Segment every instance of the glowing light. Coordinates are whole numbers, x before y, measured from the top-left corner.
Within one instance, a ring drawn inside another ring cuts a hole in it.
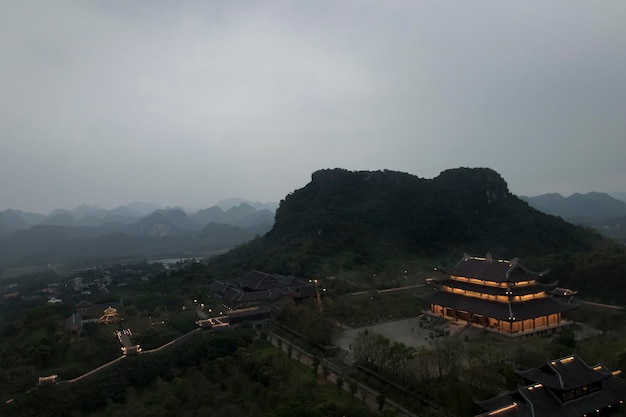
[[[513,403],[509,405],[499,409],[493,411],[487,414],[490,416],[495,415],[514,408],[517,407],[517,403],[515,402],[513,402]]]

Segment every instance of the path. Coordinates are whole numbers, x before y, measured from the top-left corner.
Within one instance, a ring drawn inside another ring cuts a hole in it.
[[[279,347],[279,340],[281,350],[287,353],[290,345],[292,349],[291,357],[310,367],[313,365],[313,355],[293,344],[289,341],[273,333],[269,334],[270,341],[274,346]],[[357,394],[354,396],[359,398],[373,410],[378,411],[378,403],[377,398],[380,393],[359,382],[354,380],[357,384]],[[386,398],[384,409],[388,409],[392,408],[396,410],[399,416],[412,417],[417,417],[417,416],[399,404]],[[327,380],[335,384],[341,371],[335,365],[323,360],[320,366],[325,365],[330,371],[328,375]],[[342,387],[343,390],[350,393],[350,386],[349,382],[351,378],[342,376],[344,380]]]

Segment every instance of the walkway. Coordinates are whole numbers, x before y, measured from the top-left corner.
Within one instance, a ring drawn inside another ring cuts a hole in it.
[[[282,351],[287,353],[290,345],[292,349],[291,357],[310,367],[313,367],[313,355],[295,345],[289,341],[271,332],[269,336],[271,342],[274,346],[279,347],[279,342]],[[351,380],[357,383],[357,390],[358,396],[374,411],[378,411],[378,397],[380,393],[357,381],[347,377],[341,376],[344,380],[342,387],[343,390],[350,393],[350,386],[349,381]],[[384,409],[393,409],[397,411],[398,416],[413,417],[417,417],[416,415],[392,400],[386,399]],[[340,374],[340,370],[327,361],[322,360],[320,366],[326,366],[330,371],[326,380],[336,384],[337,378]]]

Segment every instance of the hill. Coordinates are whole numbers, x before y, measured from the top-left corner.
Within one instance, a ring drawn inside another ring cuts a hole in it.
[[[609,219],[622,217],[626,217],[626,202],[617,199],[605,193],[594,192],[590,192],[585,194],[576,193],[568,197],[564,197],[559,194],[546,194],[533,197],[521,197],[533,207],[548,214],[559,216],[570,222],[587,224],[600,222]]]
[[[390,171],[349,171],[341,169],[328,169],[315,172],[309,184],[290,194],[280,203],[272,230],[265,235],[215,260],[215,267],[244,270],[252,267],[297,275],[310,275],[347,269],[381,269],[386,262],[399,259],[426,258],[454,262],[462,252],[483,254],[489,251],[503,258],[542,256],[567,251],[587,251],[603,240],[597,233],[568,223],[560,218],[539,212],[511,193],[504,179],[495,171],[485,168],[460,168],[444,171],[434,179],[424,179],[406,173]]]
[[[271,228],[274,215],[267,210],[257,210],[245,203],[224,212],[218,207],[201,212],[221,211],[224,215],[220,222],[188,215],[180,209],[157,210],[147,216],[137,217],[135,212],[123,207],[107,211],[84,205],[72,211],[59,209],[47,217],[39,216],[40,223],[33,226],[26,221],[22,212],[9,210],[0,213],[0,267],[8,267],[62,262],[109,261],[161,257],[201,257],[224,251],[266,232]]]
[[[626,202],[605,193],[592,192],[585,194],[576,193],[567,198],[557,194],[546,194],[533,197],[521,197],[533,207],[543,212],[561,217],[567,221],[595,229],[604,236],[626,244]]]

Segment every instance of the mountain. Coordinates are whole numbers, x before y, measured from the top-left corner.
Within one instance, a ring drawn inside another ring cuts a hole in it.
[[[561,217],[570,222],[588,224],[613,218],[626,217],[626,202],[616,199],[605,193],[593,192],[585,194],[576,193],[566,198],[558,194],[546,194],[533,197],[521,197],[533,207],[545,213]]]
[[[31,213],[25,213],[19,210],[13,210],[9,209],[4,211],[0,212],[0,238],[8,235],[16,231],[29,228],[38,222],[43,221],[45,217],[42,215],[38,215]]]
[[[622,201],[626,202],[626,192],[617,192],[613,193],[610,193],[611,197],[612,197],[621,201]]]
[[[133,217],[138,213],[131,209],[120,207],[109,211],[82,206],[81,210],[56,210],[46,218],[42,215],[39,219],[43,223],[33,226],[23,219],[19,212],[10,210],[0,213],[0,265],[27,265],[88,260],[108,260],[138,258],[182,256],[203,256],[232,248],[270,230],[272,223],[266,220],[274,216],[266,210],[258,211],[249,206],[230,209],[227,214],[222,211],[225,221],[231,218],[241,222],[242,226],[212,223],[208,221],[204,224],[196,222],[181,209],[168,209],[158,210],[144,217]],[[86,215],[79,220],[72,215],[81,213]]]
[[[269,231],[274,220],[274,213],[269,210],[265,209],[258,210],[247,203],[242,203],[237,206],[234,206],[225,211],[220,206],[215,206],[207,209],[201,210],[190,217],[197,223],[204,225],[212,222],[226,224],[248,228],[253,228],[266,226]]]
[[[215,205],[225,211],[233,207],[241,206],[241,204],[245,204],[250,206],[259,211],[262,210],[268,210],[273,213],[277,209],[278,205],[272,202],[267,202],[263,203],[258,201],[254,202],[246,199],[240,198],[230,198],[221,200]]]
[[[209,208],[201,210],[190,217],[198,224],[208,224],[212,222],[219,223],[227,223],[226,219],[226,215],[224,211],[220,206],[214,206]]]
[[[459,168],[445,171],[434,179],[424,179],[405,173],[390,171],[349,171],[341,169],[329,169],[314,172],[310,183],[288,195],[281,203],[276,213],[274,227],[266,235],[236,249],[215,261],[231,268],[255,268],[299,275],[339,269],[377,268],[392,259],[428,258],[455,261],[462,252],[482,254],[490,251],[500,258],[539,256],[566,251],[587,251],[603,240],[598,234],[566,222],[560,218],[542,213],[509,192],[507,184],[497,172],[487,168]]]
[[[52,214],[47,217],[43,223],[43,224],[47,225],[62,226],[74,226],[79,225],[77,221],[70,212],[67,211],[55,210]]]
[[[201,229],[201,225],[195,222],[183,211],[179,209],[172,209],[168,210],[158,210],[150,215],[143,218],[135,225],[134,230],[140,235],[159,237],[188,235]]]

